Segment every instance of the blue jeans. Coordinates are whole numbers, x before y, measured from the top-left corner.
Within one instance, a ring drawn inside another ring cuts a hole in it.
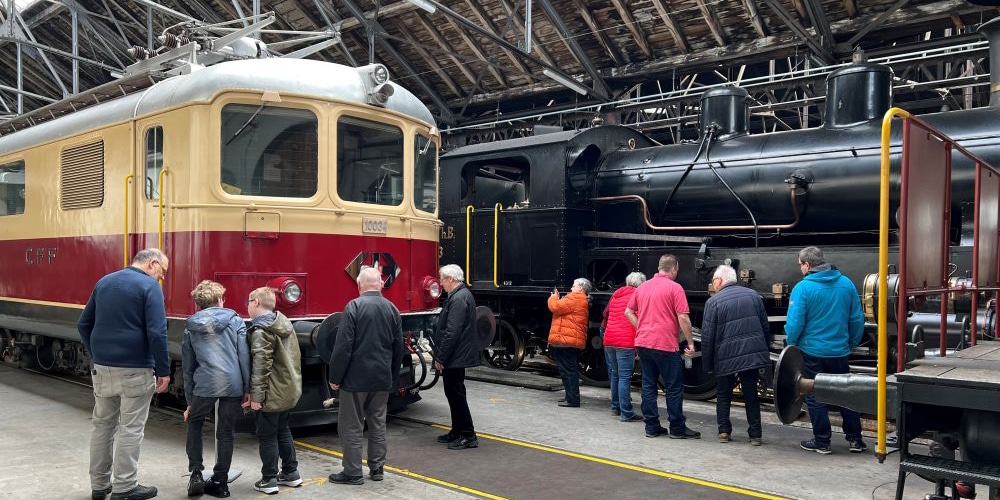
[[[662,429],[657,406],[657,380],[662,377],[666,388],[666,395],[669,426],[669,431],[674,434],[683,433],[686,429],[686,419],[683,413],[683,364],[680,352],[671,352],[641,347],[637,347],[643,374],[641,397],[641,408],[644,419],[646,433],[653,433]]]
[[[814,438],[817,445],[829,447],[832,436],[828,405],[817,401],[812,395],[805,395],[805,399],[808,409],[813,429]],[[802,377],[806,379],[814,379],[817,373],[841,374],[849,372],[848,357],[832,358],[819,358],[803,354],[804,367]],[[848,441],[862,440],[860,414],[856,411],[846,408],[839,408],[843,421],[843,430]]]
[[[572,404],[580,404],[578,360],[580,349],[573,347],[566,347],[552,346],[550,349],[557,363],[562,380],[564,385],[566,402]]]
[[[716,377],[717,391],[717,421],[719,433],[732,433],[732,424],[730,420],[730,410],[733,390],[738,378],[746,405],[746,414],[749,426],[748,433],[750,438],[762,438],[762,427],[759,401],[757,391],[759,375],[757,368],[736,373]]]
[[[605,353],[609,374],[611,406],[612,410],[620,412],[620,419],[624,421],[632,417],[634,413],[630,392],[631,388],[631,378],[634,367],[635,350],[631,348],[625,348],[605,347]]]

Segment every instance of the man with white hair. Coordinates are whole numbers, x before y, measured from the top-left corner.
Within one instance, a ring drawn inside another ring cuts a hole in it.
[[[435,333],[434,360],[435,368],[442,372],[444,390],[451,412],[452,428],[449,432],[436,438],[439,443],[447,443],[450,450],[475,448],[479,445],[467,401],[464,381],[466,368],[480,365],[480,353],[475,344],[475,299],[465,285],[463,269],[454,264],[442,266],[439,272],[439,282],[449,295],[440,312]]]
[[[720,265],[713,274],[712,285],[716,293],[706,302],[702,326],[702,341],[703,365],[706,370],[715,373],[717,388],[717,420],[720,442],[727,443],[731,440],[732,424],[729,418],[732,393],[738,378],[746,404],[749,440],[752,446],[761,446],[762,431],[759,401],[757,395],[758,369],[770,366],[767,340],[768,320],[763,300],[757,292],[737,284],[736,272],[731,266]]]
[[[368,425],[368,467],[372,481],[383,481],[387,449],[386,442],[386,426],[387,404],[390,392],[397,384],[404,353],[400,314],[397,308],[381,294],[382,284],[381,273],[376,269],[368,267],[362,270],[357,278],[359,297],[348,303],[343,312],[329,366],[329,383],[331,389],[340,391],[340,403],[338,419],[338,431],[344,448],[343,471],[328,476],[332,483],[360,485],[364,482],[361,465],[363,432],[366,420]]]

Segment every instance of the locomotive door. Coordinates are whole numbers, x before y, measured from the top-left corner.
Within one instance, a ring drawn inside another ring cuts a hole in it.
[[[136,122],[136,158],[134,172],[133,192],[131,197],[135,223],[133,227],[134,234],[131,239],[134,245],[131,250],[133,254],[143,248],[164,246],[165,242],[160,242],[161,222],[161,182],[169,184],[165,179],[170,171],[165,171],[164,152],[164,128],[158,120],[152,119]],[[165,212],[167,199],[163,199]],[[168,251],[164,247],[160,250]]]

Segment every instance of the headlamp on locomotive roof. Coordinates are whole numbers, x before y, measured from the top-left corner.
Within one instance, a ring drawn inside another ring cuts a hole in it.
[[[383,107],[394,92],[394,88],[389,82],[389,74],[387,68],[381,64],[370,64],[356,69],[362,77],[362,81],[366,90],[366,101],[370,104]]]

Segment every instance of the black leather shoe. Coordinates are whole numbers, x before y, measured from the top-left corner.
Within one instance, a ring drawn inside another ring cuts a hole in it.
[[[145,500],[156,497],[158,492],[156,487],[138,485],[126,492],[112,493],[111,500]]]
[[[382,481],[384,478],[384,466],[378,466],[370,470],[370,477],[372,481]]]
[[[562,398],[556,401],[559,403],[562,403],[567,401],[565,397],[563,398]]]
[[[201,470],[196,470],[191,472],[189,482],[187,489],[187,496],[192,497],[203,495],[206,485]]]
[[[653,438],[669,434],[669,431],[665,428],[662,428],[662,427],[652,432],[646,432],[646,437]]]
[[[453,434],[449,432],[449,433],[438,436],[436,440],[439,443],[446,444],[451,443],[459,439],[460,436],[456,434]]]
[[[110,486],[102,490],[92,490],[92,500],[105,500],[105,498],[111,495],[112,491],[112,487]]]
[[[342,484],[357,485],[362,485],[364,482],[363,476],[350,476],[343,473],[344,472],[339,472],[328,476],[328,480],[332,483]]]
[[[683,432],[679,433],[670,433],[669,437],[673,439],[700,439],[701,435],[700,432],[693,430],[689,428],[685,428]]]
[[[580,407],[580,403],[561,402],[557,404],[560,407],[568,407],[573,408]]]
[[[457,450],[471,448],[478,448],[478,441],[477,437],[473,436],[471,437],[461,437],[448,445],[448,449],[453,450]]]
[[[230,493],[227,481],[225,480],[218,480],[213,477],[211,480],[205,483],[204,494],[217,498],[226,498],[230,497]]]

